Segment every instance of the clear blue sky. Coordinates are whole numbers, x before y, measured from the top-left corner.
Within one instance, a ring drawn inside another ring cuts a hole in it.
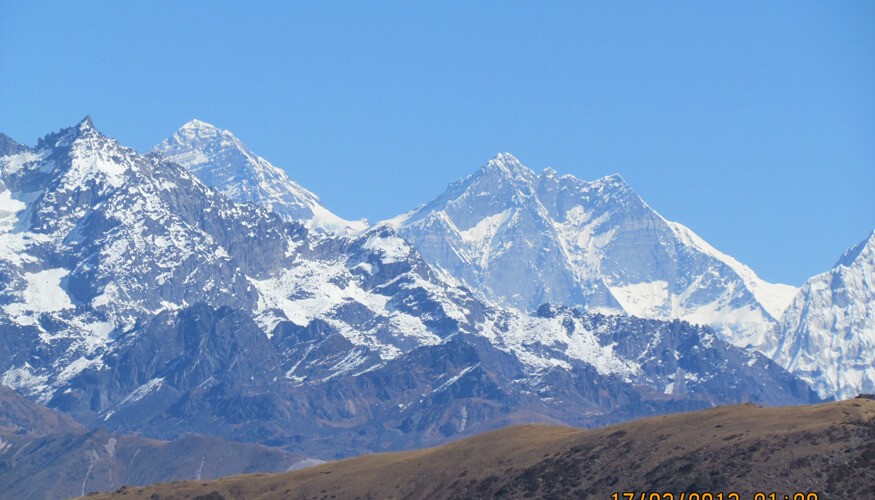
[[[715,246],[745,262],[766,279],[797,284],[833,265],[843,250],[863,239],[875,226],[875,2],[472,2],[238,2],[0,2],[0,131],[31,145],[43,134],[73,124],[89,113],[100,130],[144,151],[194,116],[227,129],[319,196],[329,208],[344,217],[379,220],[410,209],[440,193],[449,182],[466,175],[500,151],[509,151],[537,171],[549,166],[588,180],[618,171],[647,202],[665,216],[688,225]]]

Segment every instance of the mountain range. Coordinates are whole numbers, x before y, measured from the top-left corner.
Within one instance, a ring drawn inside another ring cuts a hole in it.
[[[439,197],[411,211],[383,222],[412,245],[443,281],[469,288],[481,301],[530,313],[545,303],[577,307],[592,313],[619,314],[662,320],[678,319],[714,328],[721,338],[739,347],[753,347],[803,377],[823,397],[843,398],[874,390],[875,321],[872,314],[873,262],[860,257],[855,265],[844,256],[830,274],[852,267],[858,278],[840,292],[849,296],[819,298],[819,312],[799,318],[800,308],[813,299],[811,282],[801,288],[765,282],[744,264],[714,248],[687,227],[659,216],[618,174],[588,182],[546,168],[540,176],[506,153],[497,155],[470,176],[451,184]],[[282,214],[295,214],[295,207],[312,204],[316,197],[292,181],[279,169],[252,153],[230,133],[194,119],[154,149],[187,166],[197,156],[201,180],[238,201],[253,201]],[[238,183],[227,171],[242,179],[276,179],[274,186],[286,186],[283,196],[239,194]],[[346,231],[362,230],[362,223],[317,222],[308,212],[301,216],[310,226]],[[799,337],[799,331],[817,330],[821,340],[842,332],[827,344],[798,340],[791,356],[787,339]],[[872,255],[872,236],[855,247],[857,254]],[[825,320],[825,315],[849,317],[852,325],[835,318],[816,327],[808,324]],[[314,213],[331,213],[320,204]]]
[[[43,138],[32,148],[2,137],[0,171],[0,382],[88,427],[171,440],[194,433],[281,447],[301,456],[323,459],[427,445],[513,423],[544,422],[597,426],[644,416],[749,401],[772,405],[807,403],[872,387],[872,238],[848,253],[826,279],[816,277],[800,289],[768,283],[679,224],[665,220],[642,201],[618,175],[588,183],[550,171],[537,175],[504,153],[421,208],[373,226],[336,217],[311,194],[228,132],[195,120],[143,155],[104,135],[88,119]],[[848,327],[837,333],[815,306]]]

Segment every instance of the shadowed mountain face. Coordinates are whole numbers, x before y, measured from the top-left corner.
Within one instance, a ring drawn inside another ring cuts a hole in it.
[[[776,492],[779,498],[799,492],[817,492],[821,499],[868,498],[875,487],[875,400],[854,400],[813,406],[762,408],[751,404],[717,408],[699,412],[652,418],[590,431],[544,426],[518,426],[477,436],[437,448],[389,454],[370,455],[283,474],[244,476],[209,482],[186,482],[129,489],[96,498],[193,498],[204,494],[216,499],[327,498],[610,498],[611,492],[738,492],[741,498],[752,498],[757,491]]]
[[[416,249],[386,224],[348,235],[316,231],[250,203],[238,203],[207,186],[183,167],[156,154],[142,155],[103,135],[89,119],[42,139],[36,147],[0,158],[0,380],[20,392],[68,414],[86,425],[171,440],[191,432],[274,445],[322,459],[426,445],[515,422],[562,422],[589,427],[649,415],[748,401],[769,404],[807,403],[814,397],[807,387],[759,354],[732,346],[709,329],[686,323],[594,314],[577,309],[545,305],[532,314],[492,305],[433,271]]]
[[[109,433],[103,430],[89,431],[66,416],[29,401],[8,388],[0,387],[0,498],[66,498],[91,492],[111,490],[125,484],[143,485],[181,479],[208,479],[249,472],[282,472],[302,461],[303,457],[263,446],[230,442],[216,437],[190,436],[171,442],[154,440],[138,436]]]

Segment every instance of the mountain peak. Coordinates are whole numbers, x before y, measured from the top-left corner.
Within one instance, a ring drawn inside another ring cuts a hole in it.
[[[479,177],[484,176],[497,175],[501,177],[508,177],[516,179],[523,178],[521,179],[532,180],[537,175],[531,170],[522,164],[519,160],[509,153],[499,153],[480,168],[475,176]]]
[[[172,139],[181,144],[187,144],[202,143],[214,141],[220,138],[236,139],[231,132],[220,128],[198,119],[193,119],[180,127],[173,135]]]
[[[169,137],[154,147],[152,151],[160,154],[190,170],[200,177],[200,169],[206,168],[205,175],[210,176],[221,170],[219,176],[226,179],[221,182],[217,179],[206,179],[202,177],[202,181],[223,191],[218,185],[244,174],[260,176],[256,171],[264,170],[263,160],[252,152],[235,136],[229,131],[195,118],[185,123]],[[255,201],[247,199],[238,201]]]
[[[611,180],[615,182],[619,182],[626,183],[625,179],[618,173],[614,173],[604,177],[604,179],[609,180]]]
[[[498,152],[493,159],[493,160],[502,162],[506,162],[520,164],[519,160],[511,154],[507,152]]]
[[[170,136],[155,147],[152,151],[156,152],[189,169],[197,169],[199,165],[210,163],[210,157],[231,155],[236,158],[244,158],[243,163],[255,156],[244,146],[244,144],[229,131],[195,118],[185,123]]]
[[[527,168],[523,166],[519,160],[511,154],[506,152],[504,153],[499,153],[492,158],[487,164],[488,165],[492,164],[502,166],[508,169],[518,169],[522,168],[528,170]]]
[[[0,132],[0,156],[18,153],[27,149],[27,146],[21,144],[16,141],[10,137]]]
[[[180,129],[181,130],[201,132],[227,132],[211,124],[195,118],[184,124]]]
[[[203,128],[212,129],[218,129],[213,125],[196,118],[195,118],[184,124],[181,128],[184,129],[199,129]]]
[[[605,191],[621,197],[637,196],[632,188],[618,172],[595,180],[589,183],[591,187],[600,191],[604,190]],[[646,203],[642,200],[640,201],[646,205]]]
[[[152,151],[187,169],[207,185],[238,202],[252,202],[261,205],[288,220],[302,220],[307,226],[338,233],[363,230],[368,224],[361,221],[353,222],[344,220],[323,207],[317,196],[290,179],[286,173],[248,149],[244,143],[230,132],[198,119],[192,119],[177,130],[173,135],[156,146]]]
[[[87,115],[73,127],[70,127],[65,135],[69,137],[73,141],[87,137],[105,137],[94,125],[91,116]]]
[[[90,115],[86,115],[77,125],[77,127],[80,132],[83,132],[91,130],[95,130],[92,119]]]
[[[619,173],[614,173],[601,178],[597,181],[604,184],[625,187],[629,187],[628,183],[625,180]]]
[[[836,267],[840,266],[849,267],[853,265],[854,263],[860,256],[868,251],[869,254],[875,254],[875,230],[873,230],[868,237],[844,253],[836,265]]]
[[[83,119],[79,121],[76,125],[64,128],[57,132],[49,134],[38,140],[37,148],[48,147],[57,147],[70,146],[76,141],[82,138],[91,136],[102,137],[102,133],[96,129],[90,116],[86,115]]]

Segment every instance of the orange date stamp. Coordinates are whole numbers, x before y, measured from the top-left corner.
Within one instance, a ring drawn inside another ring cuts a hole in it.
[[[819,495],[815,492],[796,492],[788,494],[784,494],[773,492],[756,492],[751,497],[743,496],[736,492],[683,492],[679,493],[663,492],[615,492],[610,495],[610,500],[819,500]]]

